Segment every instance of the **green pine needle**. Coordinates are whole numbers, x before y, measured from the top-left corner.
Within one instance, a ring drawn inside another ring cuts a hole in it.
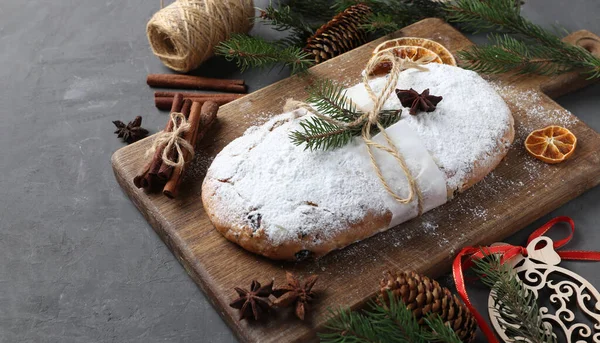
[[[311,116],[300,122],[301,130],[290,132],[290,138],[293,144],[298,145],[305,144],[306,149],[315,150],[332,150],[346,145],[355,137],[361,135],[362,127],[366,122],[366,117],[359,125],[350,127],[340,126],[318,117]],[[353,122],[360,118],[364,113],[358,111],[346,96],[346,93],[341,86],[336,84],[330,80],[320,80],[307,89],[309,96],[307,100],[318,112],[335,120],[347,123]],[[380,112],[380,123],[385,128],[390,126],[400,120],[401,114],[401,110],[385,110]],[[373,135],[378,132],[378,128],[374,125],[371,129]]]
[[[432,17],[445,17],[445,7],[442,2],[431,0],[398,0],[394,1],[382,0],[336,0],[332,7],[335,11],[340,12],[350,6],[360,3],[368,5],[372,10],[374,14],[371,18],[371,25],[367,23],[366,27],[370,32],[385,33],[393,32],[393,23],[397,29],[413,23],[425,18]]]
[[[287,5],[291,8],[293,13],[301,15],[305,18],[310,18],[316,21],[324,22],[330,20],[336,13],[330,4],[330,1],[316,0],[288,0]]]
[[[310,24],[306,22],[304,18],[301,14],[294,12],[292,8],[288,5],[282,5],[278,2],[276,7],[271,3],[264,9],[260,9],[260,18],[266,23],[270,25],[277,31],[288,31],[288,36],[285,38],[279,41],[284,47],[296,47],[300,48],[304,47],[307,39],[314,34],[314,29]]]
[[[372,13],[368,19],[368,23],[360,26],[360,27],[367,32],[372,33],[388,34],[396,31],[400,29],[400,27],[397,22],[393,16],[389,14],[379,13]]]
[[[351,122],[357,119],[360,115],[356,110],[355,106],[349,101],[342,86],[338,85],[329,79],[317,80],[313,85],[308,87],[307,91],[309,94],[307,101],[312,104],[321,113],[339,121]]]
[[[293,144],[298,145],[305,144],[307,149],[314,150],[330,150],[344,146],[350,142],[354,136],[360,135],[360,130],[346,128],[337,126],[322,119],[317,117],[312,116],[300,122],[300,125],[303,131],[295,131],[291,132],[290,137]]]
[[[434,342],[457,343],[463,343],[453,330],[449,330],[449,326],[443,322],[440,316],[430,316],[425,319],[426,324],[431,328],[431,332],[423,332],[423,338],[425,338],[427,342]]]
[[[282,64],[289,67],[293,75],[304,71],[314,64],[314,61],[310,59],[310,56],[299,48],[291,47],[282,47],[275,43],[269,42],[261,38],[238,34],[233,34],[231,38],[219,44],[215,49],[216,54],[223,56],[229,61],[235,61],[238,67],[243,73],[247,68],[266,67],[271,67],[278,64]]]
[[[556,74],[572,70],[573,66],[571,62],[559,56],[554,55],[552,49],[543,46],[535,45],[529,45],[525,42],[506,35],[493,35],[490,39],[494,41],[494,45],[486,46],[475,46],[468,50],[460,51],[459,56],[464,62],[468,64],[470,69],[483,73],[490,74],[510,72],[514,72],[522,74],[536,74],[545,75]]]
[[[364,311],[353,311],[343,308],[336,311],[330,311],[330,318],[326,326],[327,332],[318,334],[322,343],[405,343],[419,343],[434,342],[457,343],[461,342],[457,335],[448,325],[444,324],[439,315],[432,316],[426,319],[427,326],[420,326],[410,310],[406,306],[401,299],[388,292],[390,302],[389,306],[380,305],[372,301],[369,304],[369,309]]]
[[[563,42],[560,36],[533,23],[521,16],[519,3],[514,0],[457,0],[446,7],[448,14],[448,20],[459,24],[464,29],[475,32],[494,30],[504,31],[507,35],[498,35],[492,36],[493,46],[474,47],[459,53],[468,68],[484,73],[497,73],[510,72],[539,74],[546,75],[567,72],[578,68],[590,78],[600,78],[600,58],[596,57],[583,48]]]
[[[473,269],[478,275],[486,286],[490,287],[492,291],[491,295],[498,307],[494,314],[498,319],[507,323],[506,328],[506,333],[508,337],[518,342],[545,343],[556,343],[556,338],[551,331],[546,330],[539,311],[535,294],[527,289],[519,278],[511,271],[511,267],[506,264],[502,264],[499,256],[486,254],[483,250],[484,258],[477,260],[473,260],[475,265]]]

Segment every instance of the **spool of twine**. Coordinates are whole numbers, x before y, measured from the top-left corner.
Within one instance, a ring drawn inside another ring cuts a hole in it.
[[[187,72],[196,68],[213,55],[215,45],[229,38],[232,33],[246,33],[252,28],[252,19],[254,15],[253,0],[178,0],[158,11],[147,24],[147,35],[154,54],[168,67],[179,72]]]

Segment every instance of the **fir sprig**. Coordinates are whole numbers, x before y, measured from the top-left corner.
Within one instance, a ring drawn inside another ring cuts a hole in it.
[[[372,13],[368,19],[368,23],[360,26],[364,30],[369,33],[377,33],[386,34],[394,32],[400,29],[400,27],[398,23],[392,15],[383,13]]]
[[[492,290],[491,294],[497,307],[493,313],[500,321],[506,323],[506,335],[515,342],[544,343],[556,343],[556,337],[545,326],[539,311],[535,294],[527,289],[519,278],[511,271],[511,267],[507,264],[502,264],[499,256],[486,254],[483,250],[484,258],[474,260],[474,266],[473,270],[478,274],[482,282]]]
[[[378,0],[336,0],[332,7],[339,12],[352,5],[359,3],[363,3],[372,8],[374,14],[370,17],[370,21],[362,27],[368,32],[380,34],[387,34],[395,31],[402,27],[428,17],[445,17],[445,7],[441,2],[433,0],[400,0],[396,1]]]
[[[357,113],[356,108],[353,103],[349,101],[342,86],[337,84],[331,80],[327,79],[317,81],[312,85],[307,88],[309,96],[306,100],[310,103],[322,114],[327,115],[336,120],[347,122],[351,122],[357,119],[360,115]]]
[[[319,334],[322,343],[357,343],[402,342],[418,343],[435,342],[457,343],[461,342],[455,332],[443,322],[439,315],[430,316],[426,319],[427,327],[420,326],[412,313],[401,300],[388,291],[389,307],[370,301],[370,310],[360,312],[347,309],[340,309],[336,311],[332,311],[326,328],[329,332]]]
[[[499,73],[509,71],[524,73],[551,74],[580,69],[591,78],[600,78],[600,59],[581,47],[563,42],[558,35],[535,24],[520,15],[520,8],[514,0],[459,0],[447,6],[449,20],[460,24],[464,29],[476,32],[491,30],[497,30],[516,36],[518,40],[507,35],[496,35],[491,37],[495,45],[474,47],[458,54],[465,61],[468,67],[476,71],[487,73]]]
[[[280,41],[285,47],[303,47],[307,38],[314,34],[314,28],[309,23],[305,21],[302,15],[294,12],[291,6],[278,4],[275,6],[271,3],[264,9],[260,9],[260,18],[265,22],[273,27],[276,31],[288,31],[288,36]]]
[[[417,21],[426,17],[437,16],[443,16],[443,6],[437,0],[399,0],[395,1],[381,0],[336,0],[332,1],[314,0],[289,0],[286,5],[273,1],[265,8],[260,10],[259,19],[278,31],[285,31],[289,34],[284,38],[277,41],[271,42],[258,38],[240,35],[234,35],[229,39],[219,44],[215,50],[218,55],[222,55],[228,60],[236,62],[239,68],[243,70],[253,67],[271,67],[278,64],[288,65],[293,73],[301,72],[314,64],[309,54],[304,51],[308,38],[312,36],[321,25],[332,19],[336,14],[357,3],[365,3],[373,9],[374,14],[367,23],[360,26],[364,30],[375,35],[385,34],[395,31],[400,27]]]
[[[335,9],[331,5],[330,1],[316,0],[287,0],[287,5],[291,8],[293,12],[303,16],[305,18],[311,18],[317,21],[326,21],[332,18],[336,13]]]
[[[279,45],[275,43],[267,41],[261,38],[239,34],[235,34],[228,40],[220,43],[215,49],[216,54],[223,56],[229,61],[234,60],[242,72],[251,67],[261,67],[272,66],[278,63],[290,67],[292,74],[304,71],[315,63],[310,59],[308,54],[304,52],[299,48],[291,47],[283,48]]]
[[[290,138],[293,144],[298,145],[305,144],[306,149],[315,150],[332,150],[347,145],[354,137],[359,135],[361,131],[360,128],[351,128],[338,126],[318,117],[312,116],[300,122],[301,131],[294,131],[290,133]]]
[[[347,144],[355,137],[360,135],[363,127],[368,119],[366,118],[352,126],[341,126],[321,118],[315,116],[312,116],[300,122],[301,130],[297,130],[290,133],[290,138],[293,144],[298,145],[305,144],[306,149],[315,150],[329,150],[341,147]],[[352,123],[359,119],[364,114],[358,111],[351,101],[347,98],[346,93],[342,87],[329,80],[320,80],[306,90],[310,95],[307,100],[318,112],[335,120],[346,123]],[[400,120],[401,110],[385,110],[380,113],[379,117],[381,125],[385,128],[390,126]],[[379,129],[375,126],[371,128],[372,134],[376,134]]]
[[[561,56],[556,56],[551,49],[544,46],[536,45],[530,45],[505,34],[503,35],[491,35],[490,39],[496,44],[489,46],[475,46],[460,53],[462,60],[468,64],[470,68],[486,74],[513,72],[524,74],[530,73],[544,75],[555,74],[573,69],[572,61]]]

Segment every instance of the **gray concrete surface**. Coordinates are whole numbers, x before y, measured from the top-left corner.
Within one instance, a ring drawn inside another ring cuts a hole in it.
[[[117,185],[110,166],[110,155],[123,145],[113,134],[112,119],[130,120],[136,115],[143,115],[145,127],[156,133],[167,118],[153,107],[152,92],[145,84],[146,73],[167,71],[151,53],[145,35],[145,24],[159,5],[159,1],[54,0],[22,1],[1,0],[0,5],[0,259],[0,342],[235,342],[233,335],[199,290]],[[559,24],[570,30],[587,29],[600,33],[600,3],[596,0],[528,0],[523,11],[535,21],[546,25]],[[555,215],[571,215],[577,223],[578,233],[570,247],[581,249],[599,249],[598,214],[600,210],[600,188],[596,188],[545,217],[511,238],[509,242],[521,244],[532,229]],[[599,85],[559,99],[560,103],[600,132]],[[270,72],[251,71],[243,75],[254,91],[287,75],[274,69]],[[202,69],[204,74],[226,77],[238,76],[235,67],[216,59]],[[600,287],[599,265],[574,262],[567,265]],[[486,289],[477,289],[473,294],[481,309],[485,308]],[[258,27],[255,32],[268,36],[273,33]],[[268,1],[260,0],[257,5],[262,6]]]

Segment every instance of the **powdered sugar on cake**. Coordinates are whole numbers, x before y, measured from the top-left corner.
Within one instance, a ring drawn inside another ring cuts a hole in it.
[[[370,215],[392,214],[392,226],[418,215],[416,200],[406,205],[399,204],[386,192],[374,172],[363,141],[359,137],[346,146],[332,151],[310,151],[291,143],[288,133],[298,129],[304,110],[278,115],[263,125],[251,128],[241,137],[230,143],[214,160],[205,179],[214,192],[213,213],[220,218],[225,218],[232,229],[246,227],[265,233],[274,245],[288,240],[301,239],[309,234],[315,239],[307,244],[318,244]],[[434,112],[411,116],[404,109],[402,119],[387,130],[404,156],[424,196],[426,211],[446,202],[446,186],[453,190],[460,188],[472,172],[475,163],[487,163],[489,154],[496,148],[510,126],[510,112],[500,96],[475,73],[450,66],[431,64],[427,73],[414,70],[404,71],[399,79],[398,88],[403,89],[413,88],[419,92],[429,87],[432,95],[444,96]],[[401,170],[388,155],[378,152],[376,157],[390,185],[404,197],[408,192],[407,181]],[[371,102],[362,84],[349,89],[348,94],[361,107],[367,108]],[[402,108],[395,94],[386,103],[386,108]],[[386,81],[382,78],[371,81],[376,94]],[[389,227],[374,229],[373,234]]]
[[[448,188],[459,189],[473,170],[475,161],[484,164],[489,161],[488,154],[495,149],[509,127],[510,111],[505,103],[488,82],[482,79],[477,73],[459,68],[440,64],[428,64],[428,73],[412,69],[403,72],[397,84],[398,89],[414,89],[419,93],[428,88],[430,89],[430,94],[444,97],[434,112],[412,116],[408,115],[408,109],[404,110],[403,117],[421,138],[423,142],[438,164],[446,172]],[[369,109],[372,104],[362,83],[349,89],[347,95],[359,105]],[[386,103],[384,109],[402,108],[401,102],[394,93]],[[377,94],[385,84],[385,78],[380,78],[369,82],[372,88]]]

